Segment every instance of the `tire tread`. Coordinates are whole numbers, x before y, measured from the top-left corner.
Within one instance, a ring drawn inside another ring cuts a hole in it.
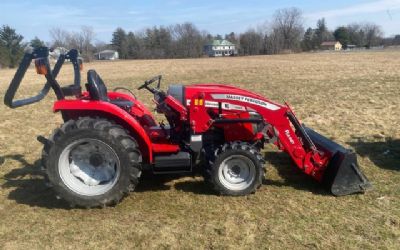
[[[110,192],[111,196],[96,200],[92,200],[83,202],[78,196],[75,200],[71,195],[71,193],[64,190],[56,183],[52,183],[56,187],[57,195],[68,201],[71,206],[78,206],[87,208],[112,206],[117,204],[132,191],[133,191],[139,182],[142,169],[141,165],[142,159],[138,144],[134,138],[130,136],[128,131],[121,126],[103,118],[84,117],[80,117],[76,120],[70,120],[66,122],[59,128],[54,130],[48,139],[50,146],[45,145],[42,151],[42,164],[47,173],[47,178],[51,180],[52,179],[48,176],[49,156],[54,145],[59,144],[63,137],[62,135],[81,130],[95,130],[101,133],[105,132],[110,139],[121,146],[123,151],[127,154],[129,160],[130,166],[128,169],[129,185],[126,186],[115,192]]]

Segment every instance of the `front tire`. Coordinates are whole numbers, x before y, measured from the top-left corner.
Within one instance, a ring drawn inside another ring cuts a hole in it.
[[[248,195],[255,192],[257,188],[261,186],[264,173],[263,164],[263,160],[259,151],[259,150],[246,143],[233,142],[225,144],[215,151],[215,154],[212,160],[209,159],[209,164],[205,175],[206,181],[210,183],[215,191],[220,194],[223,195],[239,196]]]
[[[92,207],[100,207],[117,204],[120,200],[137,186],[141,172],[141,155],[137,143],[122,127],[104,119],[97,119],[85,117],[77,120],[71,120],[65,123],[61,128],[56,131],[52,137],[52,144],[45,159],[46,171],[49,180],[60,197],[66,200],[71,206]]]

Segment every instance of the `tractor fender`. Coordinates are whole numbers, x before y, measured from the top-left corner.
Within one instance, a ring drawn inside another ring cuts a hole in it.
[[[75,100],[67,100],[63,99],[54,103],[53,110],[55,112],[61,112],[64,119],[76,119],[83,116],[89,116],[93,117],[97,116],[106,118],[114,121],[125,128],[134,135],[134,138],[138,141],[141,151],[143,158],[143,162],[153,163],[152,145],[151,141],[148,135],[144,129],[139,122],[126,111],[110,103],[101,101]]]

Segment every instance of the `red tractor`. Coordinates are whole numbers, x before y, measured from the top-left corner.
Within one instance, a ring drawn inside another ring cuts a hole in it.
[[[151,113],[134,95],[117,91],[108,91],[101,77],[93,70],[88,70],[86,91],[81,91],[80,80],[81,61],[75,49],[61,56],[52,70],[48,58],[49,52],[47,48],[40,48],[30,53],[26,53],[6,93],[5,104],[14,108],[40,101],[52,88],[58,98],[53,107],[54,112],[60,112],[65,123],[47,139],[39,135],[38,140],[44,144],[43,155],[43,165],[48,179],[58,194],[73,206],[94,207],[116,204],[129,192],[134,190],[140,179],[142,171],[148,169],[158,174],[191,172],[195,166],[201,168],[206,182],[219,194],[239,196],[254,193],[261,184],[264,173],[264,161],[260,152],[265,143],[272,143],[290,155],[294,163],[301,171],[327,186],[332,193],[337,196],[363,192],[371,185],[358,168],[355,154],[301,124],[289,106],[275,103],[257,94],[235,87],[219,84],[171,85],[166,92],[160,89],[161,75],[149,80],[138,88],[149,91],[153,94],[157,112],[165,115],[169,124],[158,124]],[[36,96],[26,99],[13,101],[16,92],[31,61],[35,60],[36,72],[45,76],[47,81],[42,91]],[[62,87],[58,84],[56,78],[66,58],[73,64],[75,75],[75,81],[73,85]]]

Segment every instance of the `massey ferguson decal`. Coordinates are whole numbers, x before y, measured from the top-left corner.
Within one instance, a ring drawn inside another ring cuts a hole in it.
[[[243,102],[252,104],[260,106],[265,108],[271,110],[275,111],[280,109],[280,107],[274,104],[261,100],[250,97],[238,95],[224,94],[212,94],[212,97],[217,100],[231,100]]]

